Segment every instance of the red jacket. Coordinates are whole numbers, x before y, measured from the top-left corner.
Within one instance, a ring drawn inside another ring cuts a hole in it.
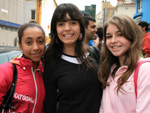
[[[142,48],[144,53],[150,55],[150,33],[146,33],[144,36],[143,40],[143,44]]]
[[[43,69],[42,64],[40,61],[38,68],[33,72],[32,63],[33,62],[29,60],[22,57],[20,58],[16,58],[16,59],[12,61],[15,62],[17,69],[18,72],[17,81],[14,97],[13,101],[15,109],[14,111],[17,113],[19,112],[22,113],[42,113],[43,111],[43,106],[45,98],[45,90],[42,73],[43,73]],[[0,71],[1,69],[0,76],[0,106],[6,93],[11,85],[13,77],[13,67],[11,63],[5,63],[0,65]]]

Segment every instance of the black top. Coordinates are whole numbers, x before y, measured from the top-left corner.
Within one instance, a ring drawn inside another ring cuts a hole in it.
[[[92,69],[88,69],[82,65],[79,64],[75,57],[64,55],[62,55],[62,59],[57,63],[53,69],[45,69],[44,75],[44,79],[46,91],[46,97],[45,104],[44,113],[99,113],[99,109],[101,101],[102,92],[101,85],[99,81],[97,76],[98,68]],[[56,104],[57,100],[59,101],[59,104],[56,112]],[[57,94],[58,90],[60,92]]]

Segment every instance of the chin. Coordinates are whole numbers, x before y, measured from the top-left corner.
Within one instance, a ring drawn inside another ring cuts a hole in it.
[[[32,60],[32,62],[37,63],[42,59],[38,59],[36,60]]]
[[[121,55],[119,54],[112,54],[116,57],[119,57]]]

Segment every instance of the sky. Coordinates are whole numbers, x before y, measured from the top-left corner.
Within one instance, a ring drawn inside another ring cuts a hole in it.
[[[91,6],[93,4],[97,5],[96,6],[96,14],[98,14],[100,12],[101,8],[101,4],[102,0],[56,0],[57,5],[61,4],[62,3],[72,3],[76,5],[79,9],[80,10],[85,10],[85,6]],[[116,6],[117,2],[117,0],[105,0],[108,2],[109,1],[110,2],[112,6]]]

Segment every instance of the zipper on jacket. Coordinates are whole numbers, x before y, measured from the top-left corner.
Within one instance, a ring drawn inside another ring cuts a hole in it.
[[[35,108],[37,101],[37,93],[38,93],[36,81],[35,74],[36,70],[37,71],[36,69],[33,73],[33,67],[31,68],[32,72],[32,73],[34,80],[36,92],[34,105],[33,108],[32,113],[34,113]]]

